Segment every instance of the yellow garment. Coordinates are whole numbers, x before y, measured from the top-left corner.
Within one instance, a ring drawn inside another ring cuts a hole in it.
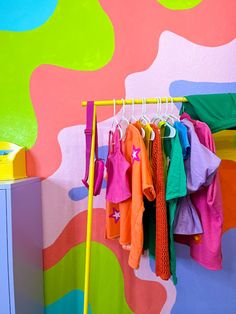
[[[145,132],[144,143],[147,149],[148,158],[151,164],[152,159],[151,161],[152,157],[151,159],[152,153],[152,144],[151,137],[153,130],[150,125],[150,124],[146,123],[148,124],[142,124],[139,120],[139,122],[141,126],[144,130]]]

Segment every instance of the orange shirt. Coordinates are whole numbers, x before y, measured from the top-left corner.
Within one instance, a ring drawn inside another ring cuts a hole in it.
[[[126,133],[125,140],[123,143],[123,153],[127,160],[131,165],[130,173],[132,196],[131,198],[114,206],[115,205],[107,201],[106,228],[106,234],[109,239],[120,235],[120,244],[125,246],[130,245],[129,264],[132,268],[138,268],[143,247],[143,226],[142,222],[144,207],[143,198],[144,194],[150,201],[154,200],[156,195],[154,190],[150,166],[145,145],[138,129],[134,126],[130,124],[127,128]]]

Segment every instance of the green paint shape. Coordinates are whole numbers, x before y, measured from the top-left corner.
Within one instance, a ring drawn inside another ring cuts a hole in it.
[[[202,2],[202,0],[157,0],[160,4],[169,9],[176,10],[182,10],[189,9],[193,8]]]
[[[37,135],[37,123],[30,97],[30,78],[33,71],[39,66],[43,64],[49,64],[80,71],[96,70],[102,67],[108,63],[112,57],[114,50],[114,34],[113,27],[109,19],[101,7],[98,0],[59,0],[58,5],[51,18],[43,25],[35,30],[23,32],[16,32],[0,31],[0,40],[1,44],[0,59],[0,123],[1,129],[0,136],[0,140],[9,141],[28,148],[33,146]]]
[[[123,274],[120,265],[113,252],[103,245],[97,242],[92,242],[91,253],[91,264],[89,296],[89,304],[91,305],[92,313],[115,314],[129,314],[133,313],[130,309],[125,299]],[[53,303],[72,290],[84,290],[84,270],[85,248],[85,242],[72,249],[52,268],[44,272],[45,294],[45,306]]]

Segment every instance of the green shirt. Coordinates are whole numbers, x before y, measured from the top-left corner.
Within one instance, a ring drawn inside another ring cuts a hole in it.
[[[236,93],[230,93],[226,94],[218,94],[198,95],[186,96],[188,103],[183,103],[180,112],[181,115],[184,112],[188,113],[192,119],[199,120],[205,122],[210,128],[213,133],[223,130],[228,129],[236,129]]]
[[[168,174],[167,172],[166,194],[166,198],[168,211],[169,231],[169,242],[170,262],[170,266],[172,277],[174,284],[178,283],[177,282],[176,271],[176,259],[174,242],[173,229],[173,225],[177,206],[178,198],[185,196],[187,193],[186,181],[187,183],[182,152],[182,148],[180,142],[179,136],[177,130],[175,137],[170,139],[166,138],[164,140],[164,146],[166,155],[169,161]]]

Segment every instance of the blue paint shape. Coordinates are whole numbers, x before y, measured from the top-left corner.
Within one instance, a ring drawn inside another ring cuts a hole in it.
[[[79,201],[87,197],[88,195],[88,189],[84,186],[80,186],[82,187],[76,187],[71,189],[68,193],[69,198],[74,201]],[[106,188],[106,180],[103,180],[102,185],[102,189]]]
[[[175,81],[171,83],[169,90],[172,97],[174,97],[201,94],[209,94],[228,93],[236,93],[236,82],[223,83],[211,82],[196,82],[181,80],[177,81]],[[179,110],[181,106],[181,103],[176,104]]]
[[[81,187],[73,188],[68,192],[68,195],[70,199],[74,201],[78,201],[83,199],[87,197],[88,195],[88,191],[86,187],[82,186]]]
[[[223,269],[219,271],[212,271],[206,269],[190,258],[189,253],[189,249],[187,246],[180,244],[176,244],[177,266],[178,283],[176,287],[177,291],[177,298],[171,313],[174,314],[181,314],[186,313],[197,314],[201,313],[208,314],[232,314],[236,313],[236,233],[236,229],[232,229],[224,233],[222,239]]]
[[[98,148],[98,152],[99,158],[100,158],[104,160],[106,162],[107,157],[108,153],[108,145],[103,145],[105,146],[101,146]]]
[[[74,201],[79,201],[87,197],[88,195],[88,191],[86,187],[85,186],[81,186],[79,187],[75,187],[71,189],[68,193],[69,198]],[[108,153],[108,146],[106,145],[107,146],[102,146],[98,148],[98,150],[99,158],[104,159],[104,162],[106,162],[107,155]],[[106,180],[103,180],[102,187],[102,189],[106,188]]]
[[[69,314],[83,313],[83,298],[84,294],[83,291],[79,290],[73,290],[65,295],[57,301],[45,307],[45,313],[48,314]],[[88,310],[89,314],[92,314],[91,307],[89,303],[89,308]]]
[[[155,273],[155,261],[154,256],[153,258],[150,254],[149,257],[149,264],[152,271],[153,272]]]
[[[36,28],[44,24],[52,15],[57,5],[58,1],[59,0],[8,0],[0,0],[0,30],[13,31],[19,32],[31,30]]]

